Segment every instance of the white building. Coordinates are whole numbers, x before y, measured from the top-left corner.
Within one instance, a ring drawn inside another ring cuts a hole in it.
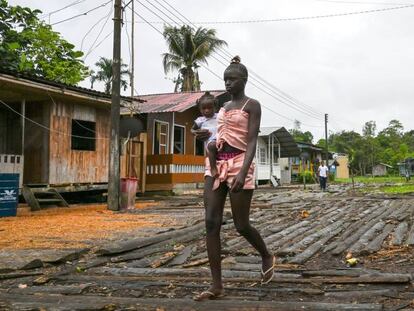
[[[259,134],[256,153],[256,183],[272,182],[273,186],[290,183],[291,179],[291,169],[288,158],[298,156],[300,152],[298,147],[291,134],[283,127],[262,127]]]

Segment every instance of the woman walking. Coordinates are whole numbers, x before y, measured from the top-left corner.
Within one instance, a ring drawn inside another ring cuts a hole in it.
[[[247,82],[248,74],[247,68],[240,62],[240,58],[237,56],[232,59],[231,63],[224,72],[225,87],[231,96],[231,101],[227,102],[217,115],[218,126],[217,131],[217,163],[218,177],[213,178],[210,170],[210,166],[206,158],[206,166],[204,194],[206,233],[206,243],[208,256],[212,277],[212,283],[209,289],[194,297],[195,301],[218,298],[224,294],[221,271],[221,253],[220,232],[225,201],[229,193],[234,224],[238,232],[258,251],[262,258],[261,284],[265,284],[271,281],[274,271],[275,257],[271,255],[259,233],[249,222],[249,216],[252,197],[255,186],[255,165],[253,161],[256,150],[257,138],[260,126],[261,112],[260,102],[245,95],[245,86]],[[202,139],[205,134],[199,132],[198,138]]]

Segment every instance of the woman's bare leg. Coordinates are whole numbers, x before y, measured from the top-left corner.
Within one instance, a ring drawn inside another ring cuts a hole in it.
[[[217,190],[212,190],[214,179],[208,176],[205,178],[204,193],[205,216],[206,230],[206,240],[207,250],[212,276],[212,285],[209,290],[216,294],[221,292],[223,288],[221,272],[221,252],[220,231],[222,222],[224,206],[228,189],[226,184],[222,183]]]
[[[250,223],[249,219],[250,209],[253,192],[253,190],[242,190],[239,192],[230,192],[230,199],[233,218],[235,226],[238,232],[258,251],[262,258],[262,270],[267,271],[273,264],[273,257],[268,250],[262,238],[259,233]]]

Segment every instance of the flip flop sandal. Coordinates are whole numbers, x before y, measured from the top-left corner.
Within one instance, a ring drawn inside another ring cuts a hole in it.
[[[224,296],[224,294],[223,292],[216,294],[211,291],[206,290],[208,291],[203,291],[203,292],[197,295],[193,298],[193,300],[198,301],[209,300],[213,300]]]
[[[274,255],[273,257],[273,262],[272,266],[266,271],[264,273],[262,268],[261,270],[261,274],[262,278],[261,281],[261,285],[267,284],[273,279],[274,275],[274,270],[276,263],[276,259]],[[267,279],[265,279],[265,276],[269,274],[271,271],[271,276]]]

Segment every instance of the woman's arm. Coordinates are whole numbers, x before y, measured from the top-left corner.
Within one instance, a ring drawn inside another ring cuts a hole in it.
[[[243,188],[248,171],[255,156],[256,152],[257,139],[260,128],[261,114],[261,107],[259,102],[252,99],[249,103],[245,110],[249,113],[248,127],[247,142],[247,146],[244,161],[242,167],[240,171],[234,180],[231,189],[232,192],[237,192]]]

